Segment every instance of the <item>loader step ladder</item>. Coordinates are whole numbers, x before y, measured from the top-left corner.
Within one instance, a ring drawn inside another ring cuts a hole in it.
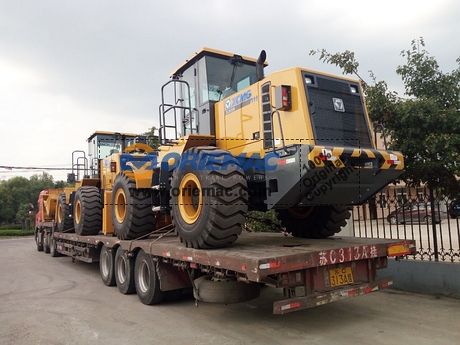
[[[191,102],[190,86],[186,81],[175,79],[173,79],[162,86],[161,91],[162,101],[159,107],[159,137],[160,145],[172,146],[176,144],[179,137],[188,134],[192,134],[196,133],[196,129],[192,125],[192,121],[194,113],[198,113],[196,109],[192,109]],[[165,95],[166,90],[171,91],[172,88],[172,102],[167,102]],[[184,98],[183,91],[188,98]],[[182,125],[178,128],[179,123]],[[181,129],[184,133],[180,133]]]

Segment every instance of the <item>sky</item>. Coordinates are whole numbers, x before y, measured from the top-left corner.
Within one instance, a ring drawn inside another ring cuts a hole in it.
[[[143,133],[153,126],[158,126],[158,108],[161,101],[160,89],[169,79],[171,72],[204,46],[256,58],[262,49],[266,50],[268,64],[264,74],[296,66],[337,74],[342,74],[339,68],[319,61],[318,56],[310,56],[309,51],[324,48],[332,53],[352,50],[360,64],[359,74],[369,82],[368,71],[372,70],[378,79],[387,81],[390,89],[404,95],[404,84],[394,70],[406,60],[399,53],[410,48],[412,40],[423,36],[428,53],[435,57],[444,72],[450,72],[458,67],[456,59],[460,57],[460,2],[456,0],[392,0],[380,1],[292,0],[288,1],[260,0],[136,0],[128,1],[106,0],[0,0],[0,136],[3,147],[0,151],[0,166],[68,169],[71,165],[71,155],[74,150],[87,150],[86,139],[96,130]],[[0,181],[16,176],[30,177],[45,170],[0,169]],[[66,179],[66,170],[46,170],[57,181]]]

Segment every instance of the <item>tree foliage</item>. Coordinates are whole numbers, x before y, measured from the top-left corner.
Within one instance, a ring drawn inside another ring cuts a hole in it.
[[[36,205],[39,194],[41,190],[52,188],[61,188],[65,186],[65,182],[61,181],[55,182],[51,174],[44,172],[41,174],[35,174],[28,179],[20,176],[5,180],[0,181],[0,224],[7,223],[11,223],[18,221],[25,225],[30,218],[29,212],[30,204]]]
[[[147,142],[150,147],[154,149],[157,149],[159,146],[159,139],[158,135],[155,134],[155,131],[157,131],[157,127],[153,126],[146,132],[142,134],[147,136]]]
[[[454,198],[460,194],[460,186],[459,182],[460,166],[460,67],[449,73],[442,72],[436,59],[425,50],[425,41],[421,38],[412,41],[410,49],[401,52],[402,57],[406,57],[406,62],[396,68],[396,73],[401,76],[405,89],[405,97],[399,97],[395,91],[389,91],[386,81],[378,81],[371,71],[372,84],[365,83],[358,73],[359,63],[355,60],[354,53],[347,51],[340,53],[330,54],[326,50],[310,51],[311,55],[320,54],[320,60],[340,67],[344,74],[356,74],[362,81],[363,89],[366,96],[366,102],[371,120],[384,125],[389,145],[389,149],[401,151],[405,157],[405,172],[402,179],[410,185],[426,184],[444,194]],[[460,57],[456,60],[460,65]]]

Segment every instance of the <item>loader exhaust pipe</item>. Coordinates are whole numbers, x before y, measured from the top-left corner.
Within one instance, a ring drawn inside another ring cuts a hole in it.
[[[264,63],[266,59],[266,54],[265,50],[262,50],[257,60],[256,64],[256,68],[257,80],[259,81],[263,79],[264,77]]]

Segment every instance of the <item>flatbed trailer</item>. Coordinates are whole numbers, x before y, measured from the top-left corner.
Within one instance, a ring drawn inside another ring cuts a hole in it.
[[[208,250],[188,248],[179,241],[170,228],[144,239],[132,240],[120,240],[116,237],[103,235],[89,236],[79,236],[74,233],[53,232],[54,228],[48,228],[50,251],[53,256],[65,255],[88,263],[99,262],[101,276],[105,285],[116,285],[123,294],[136,292],[143,304],[156,304],[173,296],[179,296],[184,288],[192,288],[196,300],[223,303],[240,302],[257,297],[262,284],[284,289],[284,299],[273,302],[273,314],[283,314],[312,307],[355,296],[377,291],[392,285],[392,278],[376,279],[377,270],[387,267],[388,258],[413,254],[415,247],[414,240],[382,239],[371,239],[337,236],[325,239],[309,239],[287,236],[281,233],[243,233],[237,242],[226,248]]]

